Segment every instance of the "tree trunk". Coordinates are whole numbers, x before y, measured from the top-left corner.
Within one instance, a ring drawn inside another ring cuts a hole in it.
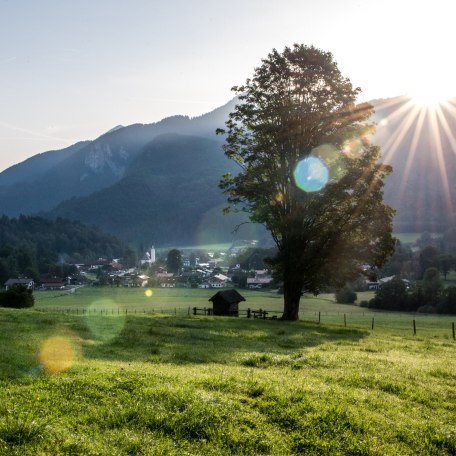
[[[294,277],[290,275],[288,277],[285,273],[284,282],[284,311],[281,320],[295,321],[299,319],[299,306],[301,294],[302,293],[303,281]]]

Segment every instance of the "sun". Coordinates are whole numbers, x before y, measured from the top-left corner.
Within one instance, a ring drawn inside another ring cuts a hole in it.
[[[454,93],[444,87],[429,87],[431,88],[422,87],[421,89],[415,90],[409,94],[410,99],[413,104],[421,109],[434,110],[438,109],[441,105],[453,98],[454,98]]]

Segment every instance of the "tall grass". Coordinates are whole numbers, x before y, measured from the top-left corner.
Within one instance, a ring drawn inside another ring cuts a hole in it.
[[[287,322],[238,318],[194,317],[139,313],[124,315],[101,314],[82,315],[1,309],[0,314],[0,454],[148,454],[193,455],[252,454],[451,455],[456,453],[455,417],[456,413],[456,343],[449,337],[429,331],[415,336],[408,330],[382,328],[344,327],[341,323]],[[72,348],[72,364],[64,364],[66,370],[50,372],[40,352],[44,341],[65,339]]]

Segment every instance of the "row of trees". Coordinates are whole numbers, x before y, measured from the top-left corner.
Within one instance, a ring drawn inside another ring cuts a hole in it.
[[[403,245],[397,240],[394,253],[383,267],[377,271],[372,271],[371,279],[376,280],[377,276],[382,277],[397,275],[410,280],[422,280],[426,270],[430,268],[435,268],[439,270],[446,280],[448,273],[452,270],[456,270],[456,255],[445,252],[435,245],[421,244],[419,250],[415,251],[408,245]]]
[[[385,310],[404,311],[414,311],[430,313],[456,314],[456,287],[449,287],[445,288],[438,269],[434,268],[430,268],[426,270],[422,281],[415,284],[409,288],[404,281],[399,278],[395,278],[390,281],[383,284],[376,292],[375,297],[368,302],[364,301],[360,304],[363,306]]]
[[[136,261],[136,254],[118,239],[93,227],[88,227],[78,222],[61,219],[49,220],[40,217],[22,216],[15,218],[9,218],[3,215],[0,219],[0,284],[4,283],[9,277],[26,276],[36,280],[43,274],[64,278],[75,272],[75,268],[68,263],[84,263],[96,260],[100,257],[112,258],[117,257],[124,258],[127,263],[134,265]]]

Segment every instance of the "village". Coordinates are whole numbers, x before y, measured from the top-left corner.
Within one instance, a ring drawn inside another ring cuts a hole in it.
[[[137,263],[135,267],[125,267],[120,258],[99,258],[93,262],[72,264],[68,265],[69,274],[65,277],[54,277],[43,276],[36,280],[25,277],[10,278],[3,284],[6,290],[12,286],[19,285],[36,291],[47,290],[65,290],[70,292],[79,286],[144,287],[218,289],[234,287],[253,289],[269,289],[275,285],[270,269],[258,266],[263,265],[263,261],[255,261],[246,268],[235,262],[239,254],[256,245],[256,241],[245,241],[233,245],[226,251],[208,251],[202,250],[192,251],[188,250],[183,253],[177,249],[170,250],[150,248]]]

